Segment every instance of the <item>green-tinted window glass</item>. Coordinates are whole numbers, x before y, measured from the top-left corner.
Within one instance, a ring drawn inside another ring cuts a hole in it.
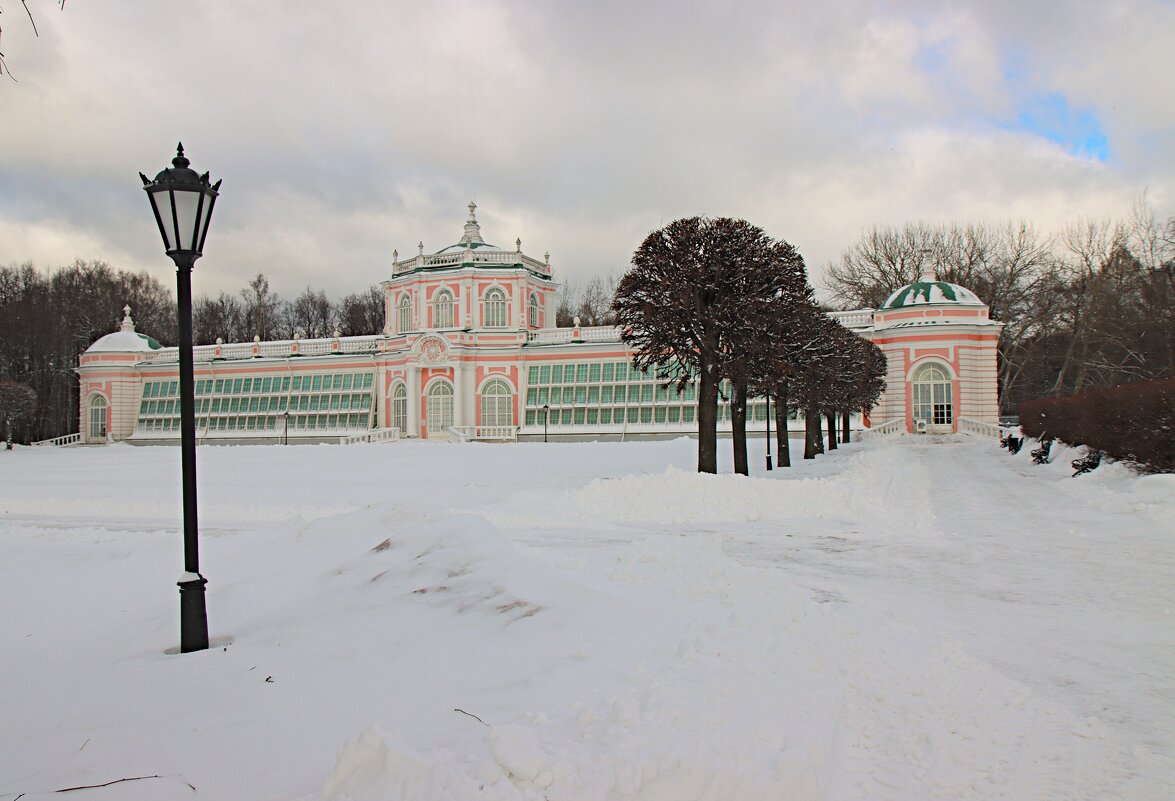
[[[666,387],[659,384],[656,388],[656,392],[655,397],[657,401],[663,401],[667,400],[668,391]]]
[[[250,394],[252,391],[252,383],[253,383],[251,378],[243,378],[242,381],[242,394]]]
[[[249,412],[257,412],[259,409],[259,397],[252,397],[249,401]]]
[[[675,406],[668,407],[668,418],[670,423],[677,423],[680,421],[681,411],[681,407]]]
[[[262,397],[259,404],[258,411],[263,412],[268,412],[270,409],[270,398],[266,397]]]
[[[601,402],[606,404],[612,402],[613,392],[613,386],[603,386],[601,389]]]
[[[753,405],[754,421],[764,422],[767,418],[767,412],[765,404],[761,403],[758,403]]]
[[[538,383],[542,384],[546,384],[550,383],[550,377],[551,369],[549,365],[542,365],[540,368],[540,375]]]
[[[565,406],[574,403],[575,388],[570,386],[564,386],[562,393],[562,402]]]
[[[581,408],[573,409],[574,413],[574,424],[579,425],[583,425],[585,421],[585,409]]]
[[[352,389],[353,385],[353,376],[350,374],[345,374],[343,379],[343,383],[342,390],[348,391]],[[361,382],[361,376],[360,379]]]
[[[563,382],[563,365],[552,365],[552,383],[558,384]]]
[[[660,423],[664,423],[666,420],[666,408],[663,406],[659,406],[654,409],[655,415],[655,422]]]
[[[602,365],[602,380],[606,382],[612,381],[614,377],[614,369],[615,365],[612,363],[606,363]]]
[[[641,403],[648,403],[653,401],[654,385],[649,383],[645,383],[641,385]]]
[[[599,386],[595,385],[588,387],[587,400],[588,404],[595,404],[599,402],[600,388]]]
[[[538,392],[537,405],[545,405],[549,403],[549,388],[545,387],[541,387]]]
[[[320,396],[310,396],[309,411],[316,412],[320,409],[319,408]]]
[[[147,413],[148,404],[149,402],[144,399],[141,403],[139,415],[143,415]]]
[[[174,381],[169,383],[169,390],[168,394],[174,396],[178,394],[178,381]]]
[[[340,390],[343,388],[344,374],[335,374],[333,377],[333,390]]]
[[[302,376],[292,376],[292,389],[296,392],[301,391]]]
[[[615,380],[618,382],[622,382],[627,381],[628,373],[628,367],[627,363],[616,363],[615,368]]]
[[[273,391],[274,377],[265,377],[262,383],[262,387],[261,391],[264,393],[268,393]]]
[[[614,403],[624,403],[626,400],[626,385],[617,385],[615,388],[615,394]]]
[[[589,382],[599,382],[601,378],[601,365],[598,363],[593,363],[589,365]]]
[[[596,425],[598,421],[599,411],[597,408],[588,408],[586,422],[590,425]]]
[[[637,407],[629,407],[626,409],[627,417],[627,422],[634,423],[638,422],[639,408]]]
[[[684,400],[688,401],[692,401],[696,399],[697,384],[691,382],[686,385],[684,389],[683,396]]]
[[[573,410],[566,408],[562,410],[561,415],[562,425],[572,425],[572,416]]]
[[[532,387],[527,388],[526,401],[526,405],[534,405],[535,401],[537,397],[537,390]]]
[[[287,392],[290,388],[291,379],[290,376],[283,376],[281,384],[281,392]]]
[[[340,396],[336,394],[330,396],[330,410],[339,410]]]
[[[528,426],[534,425],[536,421],[537,410],[531,409],[527,409],[525,417],[525,424]]]
[[[599,409],[600,417],[600,422],[603,424],[611,424],[612,420],[612,411],[611,407],[607,407]]]
[[[373,387],[374,375],[373,373],[365,373],[364,378],[363,389],[370,389]]]
[[[312,391],[317,392],[321,390],[322,386],[322,375],[314,375],[311,380],[312,380]]]
[[[221,378],[214,381],[214,394],[222,394],[224,382]]]
[[[339,402],[339,409],[342,411],[349,411],[351,408],[351,395],[340,395]]]
[[[371,395],[363,395],[361,401],[361,408],[366,411],[370,409],[371,399]]]
[[[582,386],[577,386],[575,389],[574,402],[577,404],[585,404],[587,396],[586,387]]]
[[[585,363],[576,364],[576,377],[575,379],[576,383],[586,383],[588,376],[588,365]]]
[[[641,407],[640,412],[640,421],[643,423],[648,423],[652,422],[652,416],[653,408],[645,406],[647,407]]]
[[[528,383],[533,384],[537,382],[539,373],[538,366],[533,365],[528,367]]]

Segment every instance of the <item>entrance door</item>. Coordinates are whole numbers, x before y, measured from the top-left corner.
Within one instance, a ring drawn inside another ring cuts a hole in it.
[[[913,420],[916,431],[919,422],[925,422],[927,433],[951,433],[953,429],[953,404],[952,383],[945,369],[938,365],[930,364],[924,366],[917,371],[912,382],[913,400]]]
[[[453,424],[453,390],[451,385],[444,381],[437,381],[428,389],[427,404],[427,439],[444,439],[449,437],[449,429]]]

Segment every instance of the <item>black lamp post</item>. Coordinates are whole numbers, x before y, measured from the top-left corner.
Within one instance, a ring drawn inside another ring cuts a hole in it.
[[[769,392],[766,396],[766,471],[773,471],[771,449],[771,408],[770,406],[771,400]]]
[[[288,445],[288,421],[291,414],[286,410],[283,414],[283,421],[284,425],[283,430],[283,438],[282,445]]]
[[[194,387],[191,299],[191,272],[195,262],[202,254],[208,227],[221,182],[211,186],[208,173],[200,175],[190,168],[180,143],[171,167],[160,171],[153,181],[140,174],[168,255],[177,266],[177,283],[179,346],[179,375],[181,410],[181,451],[185,573],[178,582],[181,600],[181,637],[180,652],[184,653],[207,649],[209,644],[205,597],[206,580],[199,572],[196,483]]]
[[[544,443],[548,443],[548,430],[549,408],[549,404],[544,404],[542,408],[544,412]]]

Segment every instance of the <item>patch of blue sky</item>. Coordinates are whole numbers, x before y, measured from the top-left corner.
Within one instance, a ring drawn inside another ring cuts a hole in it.
[[[1108,140],[1097,114],[1093,110],[1074,108],[1063,94],[1050,93],[1029,96],[1018,103],[1013,120],[1000,127],[1033,134],[1059,145],[1075,156],[1103,161],[1109,158]]]

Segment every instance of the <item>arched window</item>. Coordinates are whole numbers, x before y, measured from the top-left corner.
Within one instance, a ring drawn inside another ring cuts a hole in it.
[[[108,404],[105,398],[100,395],[94,395],[90,402],[89,411],[89,436],[91,440],[105,440],[107,433],[107,416]]]
[[[530,296],[528,304],[528,323],[530,327],[535,328],[539,327],[539,303],[537,295],[532,293]]]
[[[494,379],[485,385],[481,393],[481,426],[510,426],[514,425],[513,414],[513,395],[510,387],[504,380]]]
[[[407,434],[407,394],[405,385],[402,383],[397,383],[393,389],[391,399],[391,423],[392,427],[400,429],[401,435]]]
[[[443,289],[435,292],[433,303],[433,328],[449,328],[453,327],[453,314],[454,310],[453,297],[452,293],[447,290]]]
[[[500,288],[492,288],[485,293],[484,300],[484,326],[489,327],[505,327],[507,323],[507,303],[505,294]]]
[[[917,370],[912,380],[913,404],[913,414],[914,422],[925,421],[928,426],[951,426],[953,422],[952,395],[952,384],[949,374],[942,366],[935,364],[927,364]]]
[[[404,293],[401,297],[399,304],[399,308],[397,332],[401,333],[412,330],[412,306],[410,297],[408,293]]]
[[[448,429],[453,425],[453,387],[445,381],[437,381],[428,389],[427,410],[427,430],[429,439],[448,438]]]

